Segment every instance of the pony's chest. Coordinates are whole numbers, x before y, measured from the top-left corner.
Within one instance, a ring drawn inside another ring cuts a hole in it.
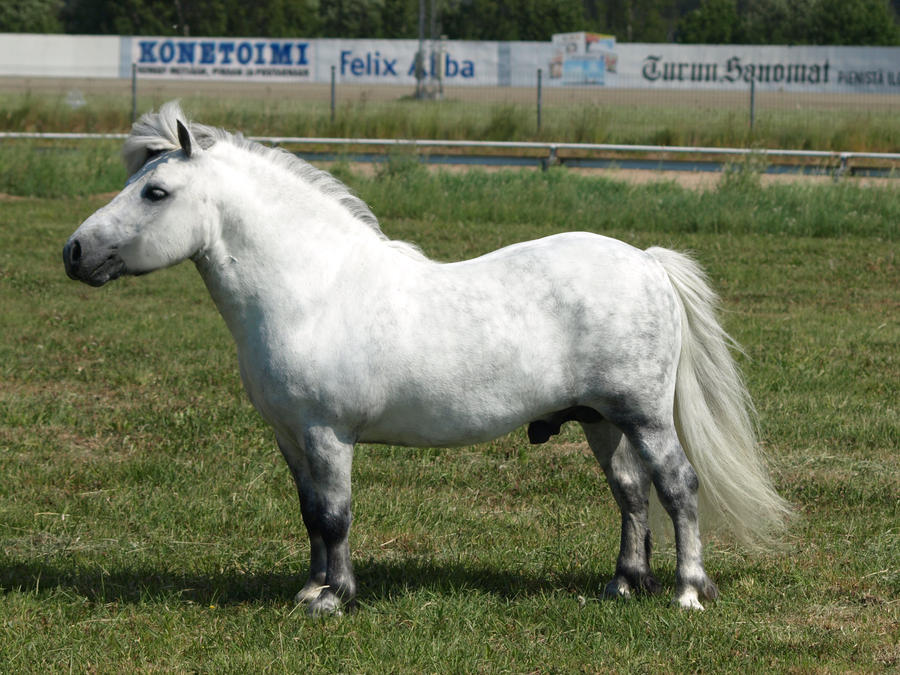
[[[268,358],[266,353],[251,349],[239,349],[238,354],[241,378],[246,392],[251,402],[267,422],[273,425],[284,416],[287,408],[293,407],[289,388],[285,385],[290,377],[287,372],[275,362]]]
[[[322,342],[314,346],[296,332],[288,337],[278,338],[264,336],[238,346],[238,354],[241,377],[246,391],[251,401],[266,421],[277,429],[286,425],[292,428],[307,421],[332,417],[336,409],[346,407],[351,398],[352,387],[346,374],[345,360],[334,354],[333,344]]]

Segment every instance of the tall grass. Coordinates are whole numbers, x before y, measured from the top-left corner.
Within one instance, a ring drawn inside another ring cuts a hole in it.
[[[118,153],[122,143],[105,141],[86,143],[76,141],[70,144],[29,140],[13,140],[0,143],[0,192],[20,196],[60,197],[65,196],[83,196],[120,189],[126,177],[126,172]]]
[[[541,129],[537,129],[536,104],[452,100],[423,102],[407,99],[380,101],[361,99],[339,103],[332,121],[328,100],[304,99],[300,89],[295,97],[264,95],[249,98],[239,95],[214,97],[195,95],[183,97],[183,107],[197,120],[254,135],[375,138],[397,138],[575,142],[791,148],[848,151],[900,151],[900,116],[893,110],[813,109],[781,109],[758,110],[755,128],[750,131],[747,112],[731,108],[668,106],[665,102],[637,105],[612,98],[601,103],[546,103],[543,108]],[[33,131],[124,132],[130,127],[130,102],[126,96],[92,95],[84,107],[73,109],[58,95],[0,93],[0,131]],[[163,96],[143,96],[138,104],[141,111],[160,106]]]
[[[454,221],[479,232],[480,241],[492,230],[500,231],[510,225],[528,226],[536,232],[616,227],[649,232],[760,233],[826,237],[850,234],[896,240],[900,234],[900,194],[895,186],[866,186],[847,180],[836,183],[797,183],[762,187],[758,167],[752,161],[726,169],[714,189],[697,192],[667,181],[635,185],[558,168],[545,172],[507,170],[495,172],[475,170],[460,173],[428,171],[413,155],[400,153],[391,156],[372,176],[355,170],[347,163],[338,163],[331,170],[357,191],[380,218],[434,222]],[[8,141],[0,153],[0,193],[21,196],[58,197],[82,196],[120,190],[126,176],[118,156],[118,143],[64,145],[30,141]]]
[[[700,191],[686,189],[670,181],[638,185],[557,169],[546,172],[506,171],[430,172],[417,163],[407,161],[372,178],[337,169],[382,218],[460,222],[462,227],[473,227],[484,237],[484,227],[500,229],[509,225],[528,226],[537,231],[557,231],[602,228],[631,229],[644,232],[673,233],[760,233],[801,236],[876,236],[895,241],[900,235],[900,193],[895,186],[862,186],[849,181],[838,183],[798,183],[763,186],[752,166],[740,166],[722,174],[715,189]]]

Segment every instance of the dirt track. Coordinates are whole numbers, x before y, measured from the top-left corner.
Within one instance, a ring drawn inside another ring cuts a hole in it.
[[[568,170],[587,175],[601,176],[612,180],[641,185],[656,182],[673,182],[688,189],[703,190],[715,189],[723,177],[721,172],[699,171],[671,171],[632,169],[587,168],[569,168]],[[801,183],[810,184],[833,184],[834,180],[832,176],[784,173],[778,174],[761,174],[760,179],[762,185]],[[428,164],[428,169],[433,172],[445,171],[454,172],[461,172],[473,170],[492,172],[504,170],[514,170],[537,171],[539,168],[536,162],[534,167],[475,166],[468,164]],[[900,189],[900,180],[889,178],[878,178],[845,176],[840,179],[858,185],[885,187]],[[357,163],[352,166],[354,171],[367,175],[374,175],[377,165],[372,163]],[[330,162],[313,162],[325,170],[329,168]]]

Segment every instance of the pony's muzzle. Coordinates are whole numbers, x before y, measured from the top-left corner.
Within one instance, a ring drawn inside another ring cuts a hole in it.
[[[104,248],[90,245],[90,240],[86,246],[81,240],[73,238],[63,248],[63,259],[67,275],[72,279],[86,283],[92,286],[101,286],[112,280],[117,278],[125,272],[125,266],[116,249]]]

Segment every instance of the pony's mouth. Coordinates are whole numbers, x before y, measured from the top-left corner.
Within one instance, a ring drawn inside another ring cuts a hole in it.
[[[114,255],[106,259],[98,266],[85,275],[80,278],[80,280],[92,286],[98,287],[121,276],[124,272],[125,266],[123,261]]]

